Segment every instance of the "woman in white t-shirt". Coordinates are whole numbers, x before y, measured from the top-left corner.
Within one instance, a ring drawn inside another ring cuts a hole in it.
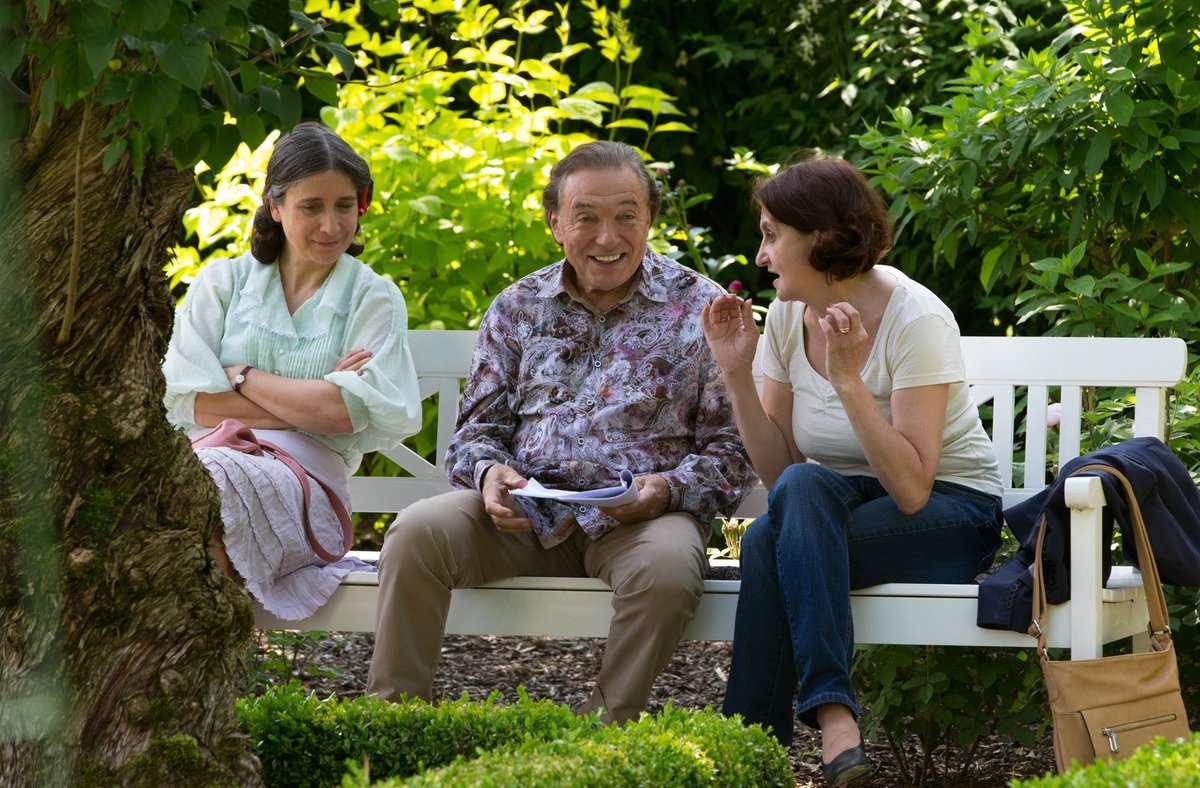
[[[891,228],[884,201],[852,165],[835,157],[809,155],[755,186],[762,240],[755,262],[775,276],[777,298],[768,311],[761,400],[751,372],[758,338],[749,300],[724,294],[705,307],[702,318],[705,335],[724,374],[738,427],[758,474],[770,490],[768,511],[750,526],[741,544],[742,581],[724,711],[770,727],[785,746],[792,740],[795,716],[822,731],[823,769],[828,785],[843,785],[873,769],[862,747],[850,670],[853,648],[850,590],[886,582],[966,583],[989,565],[1000,542],[1002,487],[996,459],[967,389],[958,327],[950,310],[927,289],[892,267],[880,265],[892,246]]]

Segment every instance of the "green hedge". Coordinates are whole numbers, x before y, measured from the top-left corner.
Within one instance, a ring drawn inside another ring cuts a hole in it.
[[[482,702],[463,699],[433,706],[419,701],[396,705],[373,698],[319,700],[294,682],[238,702],[238,716],[262,764],[263,781],[266,786],[314,786],[371,784],[440,786],[471,785],[646,785],[791,786],[795,780],[785,750],[758,726],[746,727],[711,710],[700,712],[672,708],[623,726],[603,726],[594,718],[580,718],[563,706],[522,697],[515,705],[500,705],[494,697]],[[367,766],[348,770],[347,762]]]
[[[1194,734],[1189,742],[1168,743],[1161,738],[1140,748],[1127,759],[1114,762],[1098,762],[1082,768],[1075,768],[1064,774],[1026,780],[1015,784],[1021,788],[1099,788],[1135,786],[1139,788],[1200,788],[1200,734]]]

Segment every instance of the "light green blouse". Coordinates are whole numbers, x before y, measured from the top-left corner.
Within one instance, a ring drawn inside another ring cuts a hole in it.
[[[170,422],[183,430],[194,427],[195,396],[200,392],[218,393],[231,390],[223,367],[246,363],[265,371],[290,378],[323,379],[339,386],[353,426],[351,434],[311,436],[343,458],[349,474],[358,468],[363,452],[392,448],[421,427],[420,399],[414,364],[407,341],[407,310],[402,296],[395,284],[350,255],[342,255],[322,287],[292,315],[287,309],[277,265],[263,265],[248,253],[232,260],[216,260],[205,267],[191,285],[176,315],[174,329],[163,366],[167,389],[164,401]],[[351,349],[362,347],[374,353],[359,375],[353,371],[331,372],[337,361]]]

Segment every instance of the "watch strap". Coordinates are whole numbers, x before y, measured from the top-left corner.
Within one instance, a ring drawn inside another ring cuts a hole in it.
[[[240,392],[241,385],[245,382],[248,372],[253,369],[252,365],[246,365],[234,378],[233,392]]]

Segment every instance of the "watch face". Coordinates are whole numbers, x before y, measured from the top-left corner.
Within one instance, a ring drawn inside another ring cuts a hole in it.
[[[234,380],[236,385],[240,385],[244,383],[246,378],[244,374],[240,373],[235,376]]]

